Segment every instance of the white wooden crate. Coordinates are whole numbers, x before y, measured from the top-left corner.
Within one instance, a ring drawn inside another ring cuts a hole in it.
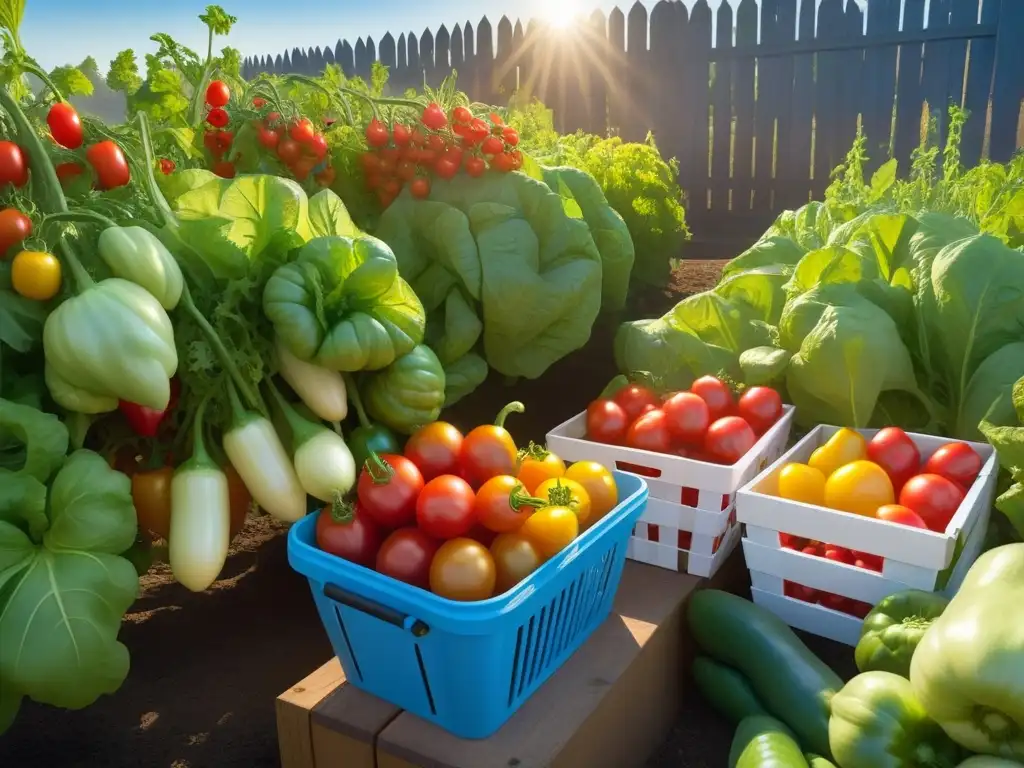
[[[823,424],[814,430],[737,493],[737,519],[744,527],[743,550],[751,575],[753,599],[795,627],[845,643],[856,644],[862,619],[784,595],[784,582],[791,582],[874,605],[889,594],[911,588],[953,594],[983,547],[998,471],[997,457],[990,444],[968,443],[983,459],[983,468],[944,532],[928,531],[776,497],[778,476],[783,466],[791,462],[806,463],[813,451],[829,439],[840,428]],[[783,548],[779,533],[831,544],[884,558],[881,573]],[[946,438],[908,433],[920,450],[923,462],[942,445],[955,441]],[[869,440],[878,430],[857,430]]]
[[[783,415],[735,465],[725,466],[677,456],[594,442],[586,439],[586,413],[581,413],[547,433],[547,448],[568,462],[591,460],[610,468],[640,474],[647,482],[650,494],[647,506],[634,531],[626,554],[630,559],[702,577],[712,577],[740,541],[740,530],[735,517],[736,491],[761,471],[785,450],[793,418],[793,406],[785,406]]]

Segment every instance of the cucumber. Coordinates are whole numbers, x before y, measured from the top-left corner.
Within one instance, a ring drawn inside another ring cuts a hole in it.
[[[836,768],[835,764],[823,757],[812,754],[806,754],[805,756],[810,768]]]
[[[808,768],[808,764],[792,732],[780,721],[768,716],[754,716],[743,719],[737,727],[731,746],[728,763],[729,768]]]
[[[693,674],[698,690],[705,700],[709,702],[718,713],[726,717],[733,723],[737,723],[749,716],[769,714],[757,699],[746,678],[734,669],[705,656],[697,656],[693,663]]]
[[[829,706],[832,696],[844,686],[842,680],[801,642],[790,627],[773,614],[738,596],[718,590],[699,590],[690,600],[687,616],[691,634],[702,651],[716,660],[732,667],[745,677],[757,698],[769,713],[788,725],[807,749],[825,757],[831,757],[828,739]]]

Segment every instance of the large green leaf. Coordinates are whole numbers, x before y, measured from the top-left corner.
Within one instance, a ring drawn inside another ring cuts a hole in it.
[[[29,299],[19,295],[13,290],[11,282],[11,267],[9,263],[0,261],[0,344],[4,344],[18,352],[27,352],[35,345],[41,342],[43,325],[47,315],[47,307],[45,303]]]
[[[0,445],[19,444],[23,448],[13,451],[0,453],[0,465],[8,469],[22,472],[44,483],[64,458],[68,447],[69,437],[67,429],[56,416],[31,407],[0,398]]]

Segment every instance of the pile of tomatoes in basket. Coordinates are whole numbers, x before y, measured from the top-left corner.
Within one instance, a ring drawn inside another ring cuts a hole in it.
[[[510,434],[498,424],[479,426],[465,435],[448,422],[434,422],[419,429],[408,441],[402,454],[372,454],[359,474],[355,504],[323,508],[316,523],[316,541],[320,549],[451,600],[476,601],[503,594],[565,548],[618,504],[618,492],[612,473],[596,462],[578,462],[568,467],[559,457],[534,444],[518,452]]]
[[[783,415],[782,397],[773,389],[759,386],[746,389],[738,398],[726,383],[712,375],[696,379],[688,391],[660,395],[654,389],[636,383],[628,384],[607,397],[598,398],[588,406],[586,419],[587,437],[592,441],[685,457],[712,463],[732,465],[745,455],[755,444]]]
[[[431,178],[452,179],[461,171],[472,177],[479,177],[488,169],[505,173],[522,168],[523,157],[518,149],[519,135],[513,127],[505,125],[499,115],[492,113],[486,118],[474,116],[468,107],[458,105],[448,115],[436,102],[426,106],[417,124],[396,122],[390,127],[377,117],[373,118],[365,130],[365,137],[370,150],[364,153],[361,160],[368,188],[376,193],[383,206],[387,207],[408,183],[411,195],[419,199],[428,198],[431,188]]]

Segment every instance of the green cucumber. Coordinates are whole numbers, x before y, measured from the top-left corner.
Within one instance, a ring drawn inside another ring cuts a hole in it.
[[[836,768],[835,764],[826,758],[813,754],[806,754],[805,757],[810,768]]]
[[[743,719],[738,726],[733,739],[729,755],[728,768],[808,768],[808,764],[794,735],[782,722],[767,716],[754,716]]]
[[[831,757],[828,739],[828,727],[831,697],[844,686],[842,680],[804,645],[789,626],[773,614],[738,596],[718,590],[699,590],[690,600],[687,617],[691,633],[698,646],[705,654],[735,669],[747,679],[756,697],[770,713],[788,725],[807,749],[826,757]]]
[[[693,663],[693,675],[699,692],[712,706],[720,714],[736,724],[748,716],[768,714],[757,698],[746,679],[734,669],[705,656],[697,656]]]

